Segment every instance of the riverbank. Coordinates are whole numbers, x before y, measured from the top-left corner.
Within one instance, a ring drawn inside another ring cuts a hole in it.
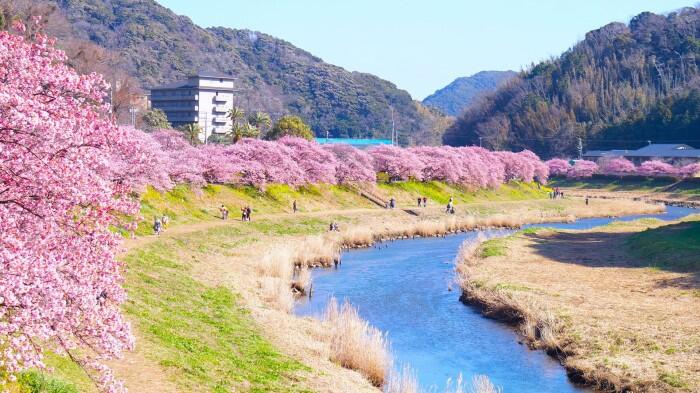
[[[698,251],[700,216],[666,224],[656,220],[642,220],[626,223],[615,223],[595,230],[575,231],[544,229],[526,230],[504,239],[496,239],[465,248],[458,266],[464,291],[462,300],[479,308],[486,315],[517,326],[527,343],[533,347],[543,349],[560,360],[572,379],[604,390],[646,392],[697,391],[700,387],[700,337],[696,328],[700,325],[700,310],[697,306],[700,287]]]
[[[700,207],[700,179],[696,178],[681,180],[669,178],[655,178],[629,177],[623,178],[597,175],[587,179],[562,179],[558,178],[552,179],[550,186],[562,189],[566,195],[577,197],[587,197],[605,199],[625,199],[645,201],[653,203],[663,203],[669,205],[692,207]]]
[[[457,201],[472,199],[472,204],[458,203],[456,216],[446,216],[437,202],[431,201],[428,208],[417,209],[410,205],[417,191],[386,190],[401,203],[398,209],[384,210],[349,190],[321,187],[295,191],[277,187],[273,194],[226,188],[205,189],[200,194],[178,190],[174,193],[151,195],[144,202],[144,216],[170,214],[173,224],[160,236],[142,235],[128,241],[124,259],[128,267],[126,285],[130,297],[125,309],[137,337],[137,350],[112,364],[116,374],[133,391],[186,392],[196,386],[205,390],[230,389],[254,391],[378,392],[375,388],[357,372],[345,369],[330,361],[327,329],[316,320],[289,315],[290,300],[294,300],[289,283],[291,267],[278,269],[260,268],[271,259],[271,250],[293,249],[292,260],[310,264],[329,264],[341,247],[367,246],[374,240],[420,235],[432,236],[448,232],[488,226],[516,226],[524,223],[570,219],[574,216],[622,215],[655,211],[660,207],[636,203],[607,201],[591,209],[578,200],[547,200],[546,190],[527,185],[511,185],[503,190],[490,192],[478,198],[469,193],[453,189]],[[233,210],[244,202],[254,207],[253,221],[221,220],[214,217],[221,202]],[[340,232],[328,234],[329,221],[339,222]],[[294,214],[289,212],[292,200],[297,200],[302,212]],[[82,381],[80,391],[89,391],[89,384]],[[60,377],[65,367],[57,367]]]

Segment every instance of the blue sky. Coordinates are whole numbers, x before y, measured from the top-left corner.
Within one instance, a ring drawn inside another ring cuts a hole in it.
[[[692,5],[695,1],[663,0],[581,0],[577,1],[551,0],[510,1],[506,0],[432,0],[428,1],[408,0],[232,0],[158,0],[161,4],[189,17],[200,26],[221,26],[256,30],[284,39],[330,63],[355,71],[369,72],[391,81],[420,100],[460,76],[467,76],[482,70],[519,70],[531,63],[559,54],[584,37],[586,32],[613,21],[627,21],[642,11],[665,12]]]

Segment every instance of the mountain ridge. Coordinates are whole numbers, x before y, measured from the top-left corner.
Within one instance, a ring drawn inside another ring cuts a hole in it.
[[[444,113],[451,116],[458,116],[469,106],[485,95],[491,93],[511,78],[518,74],[514,71],[481,71],[470,76],[456,78],[456,79],[444,87],[437,90],[422,101],[424,105],[435,107]]]
[[[341,137],[386,137],[390,134],[392,107],[395,113],[396,126],[404,143],[410,140],[420,143],[436,144],[440,142],[440,135],[434,135],[435,125],[444,123],[439,114],[427,112],[404,90],[398,88],[395,84],[368,73],[352,72],[325,62],[320,58],[286,41],[261,32],[223,27],[199,27],[187,16],[179,15],[152,0],[57,0],[49,2],[26,0],[30,2],[55,4],[70,26],[72,35],[115,53],[120,57],[122,68],[145,88],[181,79],[184,75],[203,69],[224,72],[238,78],[236,88],[241,92],[237,104],[248,111],[267,111],[275,118],[285,114],[297,114],[309,123],[317,134]]]
[[[530,149],[544,157],[576,155],[579,137],[583,142],[584,149],[593,147],[622,148],[633,145],[643,135],[652,140],[677,140],[691,136],[700,139],[697,129],[691,128],[685,116],[694,105],[696,95],[689,93],[700,86],[700,10],[692,6],[664,15],[643,12],[631,19],[628,24],[614,22],[586,33],[585,38],[557,57],[535,64],[467,110],[444,134],[443,142],[453,145],[478,144],[481,139],[485,146],[496,149]],[[643,120],[659,110],[663,119],[676,119],[673,129],[658,126],[665,120],[655,123],[655,131],[651,133],[632,130],[633,125],[648,124]],[[682,104],[674,105],[674,100],[684,100]],[[675,107],[679,111],[676,117],[673,111]],[[612,143],[624,135],[624,139]]]

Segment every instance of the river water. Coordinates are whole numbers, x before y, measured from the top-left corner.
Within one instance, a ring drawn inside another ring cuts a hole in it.
[[[379,247],[345,251],[340,269],[316,269],[312,272],[314,285],[314,297],[297,302],[295,310],[296,315],[321,317],[329,298],[334,297],[341,301],[345,299],[358,308],[361,316],[378,328],[388,333],[396,363],[410,365],[424,388],[443,389],[448,378],[455,380],[460,373],[466,381],[476,374],[486,375],[506,392],[545,392],[560,393],[589,391],[570,383],[563,367],[543,352],[530,350],[526,345],[520,345],[517,333],[504,324],[485,318],[479,312],[459,302],[461,290],[452,283],[452,291],[447,290],[454,278],[453,262],[462,242],[476,236],[479,232],[469,232],[440,238],[420,238],[383,243]],[[674,220],[698,211],[694,209],[668,206],[666,213],[655,215],[584,219],[571,223],[544,224],[532,225],[567,229],[589,229],[618,220],[629,221],[645,217]],[[487,235],[505,235],[512,231],[487,231]]]

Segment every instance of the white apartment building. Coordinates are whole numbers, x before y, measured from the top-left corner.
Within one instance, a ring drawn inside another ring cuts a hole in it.
[[[213,134],[224,134],[230,131],[231,122],[226,115],[233,105],[234,83],[234,78],[223,73],[208,71],[201,71],[196,74],[188,76],[185,80],[152,88],[150,98],[152,108],[163,110],[173,127],[194,123],[199,124],[201,129],[200,140],[204,141]]]

